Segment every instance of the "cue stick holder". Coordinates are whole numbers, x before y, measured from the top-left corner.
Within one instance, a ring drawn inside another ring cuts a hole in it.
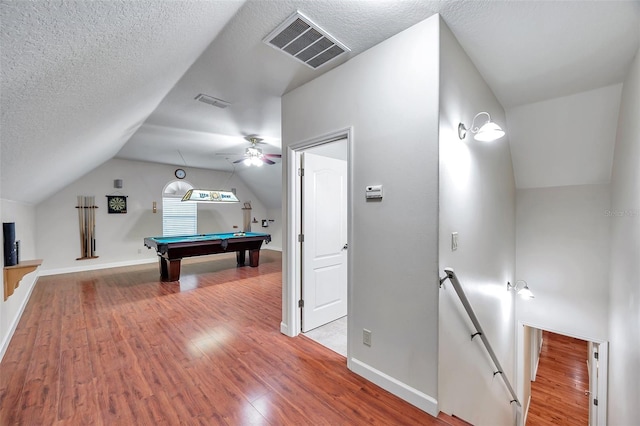
[[[244,207],[242,208],[243,214],[243,232],[251,232],[251,212],[252,208],[250,202],[244,202]]]
[[[95,238],[95,209],[99,208],[95,204],[95,196],[78,196],[76,209],[78,209],[79,228],[80,236],[81,256],[75,260],[80,260],[98,258],[95,254],[96,243]]]

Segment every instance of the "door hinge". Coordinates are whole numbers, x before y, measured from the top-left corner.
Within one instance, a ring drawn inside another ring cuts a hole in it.
[[[593,404],[596,406],[598,406],[598,399],[596,398],[593,399]]]
[[[304,234],[299,234],[298,237],[298,242],[302,243],[303,241],[304,243]]]
[[[301,308],[305,307],[304,306],[304,300],[302,299],[300,299],[298,303],[298,307]]]
[[[298,176],[303,177],[304,175],[304,168],[299,168],[298,171]]]
[[[599,359],[599,354],[598,352],[594,352],[594,357],[595,359]]]

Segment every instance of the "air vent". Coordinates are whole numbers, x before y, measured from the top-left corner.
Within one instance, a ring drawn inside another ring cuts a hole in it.
[[[270,46],[291,56],[310,67],[316,69],[343,54],[351,50],[338,41],[301,13],[297,11],[267,36],[263,41]]]
[[[195,97],[195,100],[214,106],[221,108],[227,108],[230,104],[231,106],[230,102],[225,101],[214,97],[202,94],[200,94]]]

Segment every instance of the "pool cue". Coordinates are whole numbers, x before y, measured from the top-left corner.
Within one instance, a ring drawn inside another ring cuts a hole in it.
[[[92,245],[93,235],[92,231],[93,227],[93,208],[92,197],[88,197],[87,203],[88,205],[87,213],[88,215],[88,227],[87,232],[88,238],[87,242],[89,250],[89,254],[88,257],[93,257],[93,247]]]
[[[88,257],[87,235],[88,230],[87,225],[88,222],[87,211],[86,207],[87,203],[86,197],[83,197],[83,234],[84,238],[83,249],[83,256],[84,258]]]
[[[84,211],[83,207],[82,196],[78,196],[77,206],[76,207],[78,210],[79,225],[79,229],[81,249],[81,258],[84,257],[84,219]]]
[[[91,204],[90,209],[91,224],[90,235],[90,237],[91,257],[94,257],[95,253],[95,210],[96,206],[95,205],[95,196],[91,196],[90,199]]]

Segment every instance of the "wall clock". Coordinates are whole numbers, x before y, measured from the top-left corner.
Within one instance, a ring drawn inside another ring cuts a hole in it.
[[[107,195],[108,209],[108,214],[114,214],[127,213],[127,196],[117,195],[113,196]]]
[[[182,168],[181,170],[180,168],[175,170],[175,174],[176,178],[181,179],[185,178],[186,177],[186,173]]]

